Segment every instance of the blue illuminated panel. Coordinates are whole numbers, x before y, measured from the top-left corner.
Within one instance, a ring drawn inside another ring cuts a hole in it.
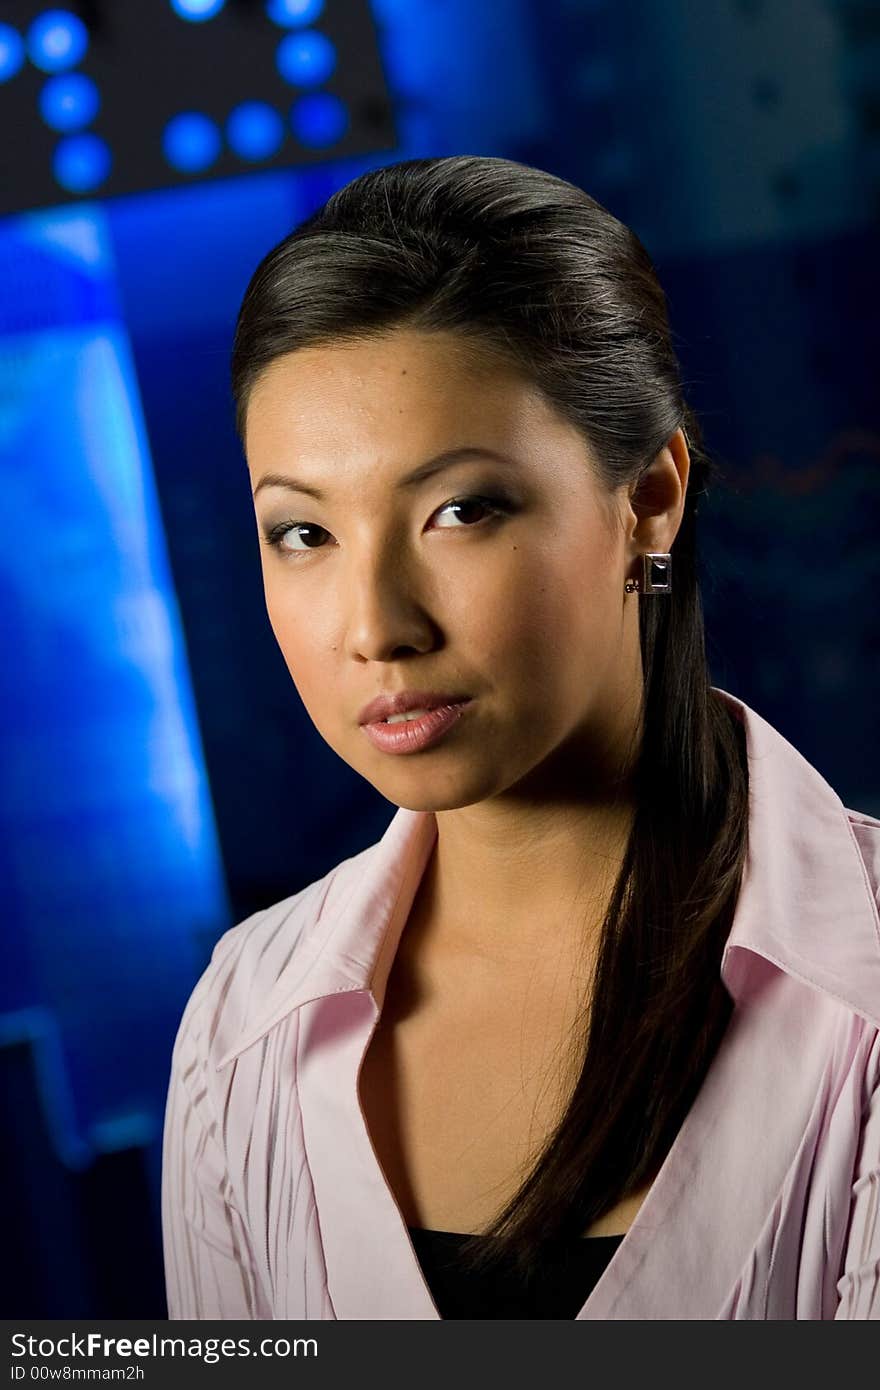
[[[230,917],[182,636],[128,337],[121,320],[103,215],[95,207],[6,219],[0,226],[0,465],[5,541],[0,557],[0,610],[5,658],[0,665],[0,907],[10,968],[0,973],[0,1042],[29,1018],[51,1017],[61,1043],[61,1057],[40,1082],[51,1089],[62,1068],[76,1103],[64,1112],[60,1158],[81,1152],[82,1143],[136,1113],[160,1127],[168,1069],[155,1052],[165,1053],[200,962],[199,934],[215,938]],[[46,1113],[60,1115],[58,1095],[45,1097]]]
[[[368,0],[347,0],[344,6],[327,6],[315,0],[125,0],[124,4],[73,3],[44,9],[39,0],[15,0],[8,10],[0,4],[0,128],[17,132],[0,153],[0,217],[36,208],[227,178],[255,171],[318,164],[328,155],[339,158],[392,148],[396,142],[393,115],[379,53],[377,29]],[[309,93],[327,99],[303,106],[291,121],[291,103]]]

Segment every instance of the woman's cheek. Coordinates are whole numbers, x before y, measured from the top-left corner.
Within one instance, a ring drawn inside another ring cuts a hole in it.
[[[319,650],[327,639],[327,635],[332,629],[333,616],[326,609],[326,605],[313,593],[306,592],[301,584],[296,586],[276,577],[265,583],[265,594],[267,614],[276,639],[283,648],[294,648]]]

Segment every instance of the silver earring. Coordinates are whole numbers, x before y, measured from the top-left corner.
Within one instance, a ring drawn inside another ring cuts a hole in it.
[[[639,592],[644,594],[667,593],[671,592],[671,553],[648,552],[641,555],[642,567],[642,579],[630,578],[626,580],[624,588],[626,593]]]

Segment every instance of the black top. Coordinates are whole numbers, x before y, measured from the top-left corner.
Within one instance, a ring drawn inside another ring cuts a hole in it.
[[[624,1236],[573,1237],[559,1242],[546,1256],[541,1276],[525,1287],[517,1280],[514,1272],[502,1269],[483,1274],[476,1274],[457,1268],[456,1253],[467,1236],[457,1233],[408,1227],[413,1245],[441,1319],[575,1319]]]

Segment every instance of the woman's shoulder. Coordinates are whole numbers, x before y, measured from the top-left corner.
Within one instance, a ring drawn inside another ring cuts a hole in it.
[[[281,978],[303,950],[320,946],[322,935],[376,847],[372,846],[334,865],[328,872],[285,898],[255,912],[229,928],[217,940],[207,964],[187,1000],[173,1047],[178,1061],[184,1053],[197,1054],[203,1065],[210,1057],[219,1058],[230,1043],[242,1033],[262,1009]]]

